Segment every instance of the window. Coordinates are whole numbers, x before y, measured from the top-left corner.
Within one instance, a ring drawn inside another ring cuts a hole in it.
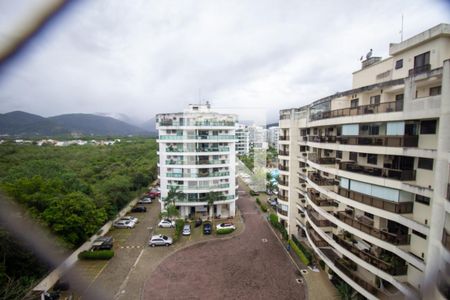
[[[371,96],[370,99],[370,104],[375,104],[375,105],[380,103],[380,95],[374,95],[376,96]]]
[[[417,231],[413,230],[412,229],[412,233],[424,239],[428,238],[427,237],[427,236]]]
[[[433,159],[425,158],[419,158],[418,163],[418,168],[423,169],[429,170],[433,170],[433,164],[434,160]]]
[[[373,220],[374,219],[374,215],[370,213],[366,212],[364,212],[364,216],[365,216]]]
[[[420,126],[420,134],[435,134],[436,132],[436,120],[428,120],[426,121],[421,121]]]
[[[336,158],[342,159],[342,151],[336,151]]]
[[[377,163],[377,155],[375,154],[368,154],[367,157],[367,163],[370,164],[376,165]]]
[[[379,126],[377,125],[369,125],[369,135],[379,135]]]
[[[395,96],[395,100],[398,101],[402,101],[404,98],[404,94],[398,94],[396,95]]]
[[[414,61],[414,68],[417,68],[422,67],[429,64],[430,54],[429,50],[428,52],[415,56]]]
[[[357,161],[357,153],[355,152],[350,152],[349,155],[349,159],[352,161]]]
[[[430,198],[428,197],[416,194],[415,199],[415,201],[426,205],[430,205]]]
[[[441,93],[441,86],[437,86],[435,87],[431,87],[429,90],[429,95],[431,96],[440,95]]]
[[[358,107],[359,101],[359,99],[354,99],[352,100],[351,101],[351,108],[354,108]]]
[[[399,59],[401,60],[397,60],[395,64],[395,69],[399,69],[403,67],[403,59]]]

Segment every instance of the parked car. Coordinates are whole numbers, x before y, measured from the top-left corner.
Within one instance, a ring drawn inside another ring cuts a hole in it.
[[[143,206],[136,206],[132,208],[131,211],[132,212],[146,212],[147,210],[147,208]]]
[[[150,204],[152,203],[152,199],[149,197],[145,197],[141,198],[138,202],[138,204]]]
[[[203,222],[201,218],[198,218],[195,222],[195,226],[196,228],[202,225]]]
[[[157,235],[153,235],[149,241],[149,246],[155,247],[156,246],[163,245],[168,246],[172,244],[173,242],[172,238],[164,235],[159,234]]]
[[[159,222],[158,227],[163,228],[170,228],[175,227],[175,221],[167,220],[168,219],[164,219]]]
[[[275,207],[277,206],[277,202],[276,198],[272,199],[268,199],[267,202],[270,206]]]
[[[208,235],[212,233],[212,224],[208,222],[204,222],[206,223],[203,223],[203,234]]]
[[[147,194],[149,197],[153,199],[160,196],[160,191],[157,189],[156,188],[152,188]]]
[[[236,230],[236,228],[233,223],[221,223],[217,225],[216,226],[216,230],[225,229],[226,229],[230,228],[234,230],[235,228]]]
[[[182,233],[183,236],[187,236],[191,234],[191,225],[189,224],[185,224],[183,228]]]
[[[113,226],[116,228],[133,228],[135,227],[135,223],[130,221],[124,220],[120,220],[115,222],[114,222]]]
[[[93,242],[91,250],[108,250],[112,249],[113,245],[113,238],[108,236],[103,236],[105,237],[99,237]]]
[[[129,216],[125,216],[123,217],[119,220],[124,220],[136,223],[139,223],[139,219],[137,217]]]

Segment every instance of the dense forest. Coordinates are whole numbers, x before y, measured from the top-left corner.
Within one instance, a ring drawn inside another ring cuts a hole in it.
[[[19,145],[7,142],[0,145],[0,189],[24,207],[34,219],[50,229],[67,248],[74,248],[81,244],[132,199],[146,188],[150,182],[156,179],[157,171],[156,166],[157,158],[156,153],[157,145],[155,140],[140,138],[127,138],[118,143],[107,146],[86,145],[82,146],[76,145],[65,147],[26,145]],[[24,289],[45,273],[41,267],[37,267],[32,255],[24,249],[15,252],[14,248],[20,248],[5,231],[0,229],[0,299],[17,299],[13,297],[4,297],[5,288],[21,285]],[[16,269],[21,260],[29,262],[35,272],[30,272],[30,268],[23,268],[23,273]]]

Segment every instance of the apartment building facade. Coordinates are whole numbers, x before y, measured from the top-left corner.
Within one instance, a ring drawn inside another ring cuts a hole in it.
[[[235,134],[236,132],[236,153],[239,155],[249,155],[250,145],[249,130],[247,125],[242,124],[237,124]]]
[[[268,143],[270,147],[277,148],[278,146],[279,128],[278,126],[274,126],[267,128]]]
[[[450,203],[449,199],[450,133],[450,24],[441,24],[402,42],[389,45],[389,58],[369,57],[363,61],[361,69],[353,73],[353,89],[329,96],[302,107],[280,111],[279,161],[280,177],[277,215],[291,233],[305,240],[332,272],[368,299],[406,298],[411,299],[445,299],[450,297]]]
[[[175,204],[179,210],[182,217],[192,216],[199,213],[204,214],[209,213],[208,200],[208,193],[215,192],[216,200],[212,208],[211,215],[216,216],[226,217],[235,215],[235,203],[238,197],[236,179],[236,145],[235,128],[237,117],[231,114],[221,114],[212,111],[209,104],[204,105],[190,105],[184,112],[178,113],[157,114],[156,119],[158,134],[157,140],[159,148],[158,152],[159,160],[158,166],[161,191],[161,209],[164,210],[165,206],[164,200],[172,187],[176,187],[185,195],[177,200]]]

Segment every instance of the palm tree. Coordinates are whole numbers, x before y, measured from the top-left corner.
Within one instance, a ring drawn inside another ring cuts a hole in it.
[[[170,204],[174,206],[175,206],[176,201],[183,198],[184,197],[184,193],[179,190],[179,186],[171,186],[167,196],[168,197],[164,198],[165,205],[169,205]]]
[[[210,219],[212,219],[213,215],[213,209],[214,203],[218,200],[219,200],[221,194],[220,192],[212,191],[208,193],[207,192],[206,199],[208,204],[209,210]]]

